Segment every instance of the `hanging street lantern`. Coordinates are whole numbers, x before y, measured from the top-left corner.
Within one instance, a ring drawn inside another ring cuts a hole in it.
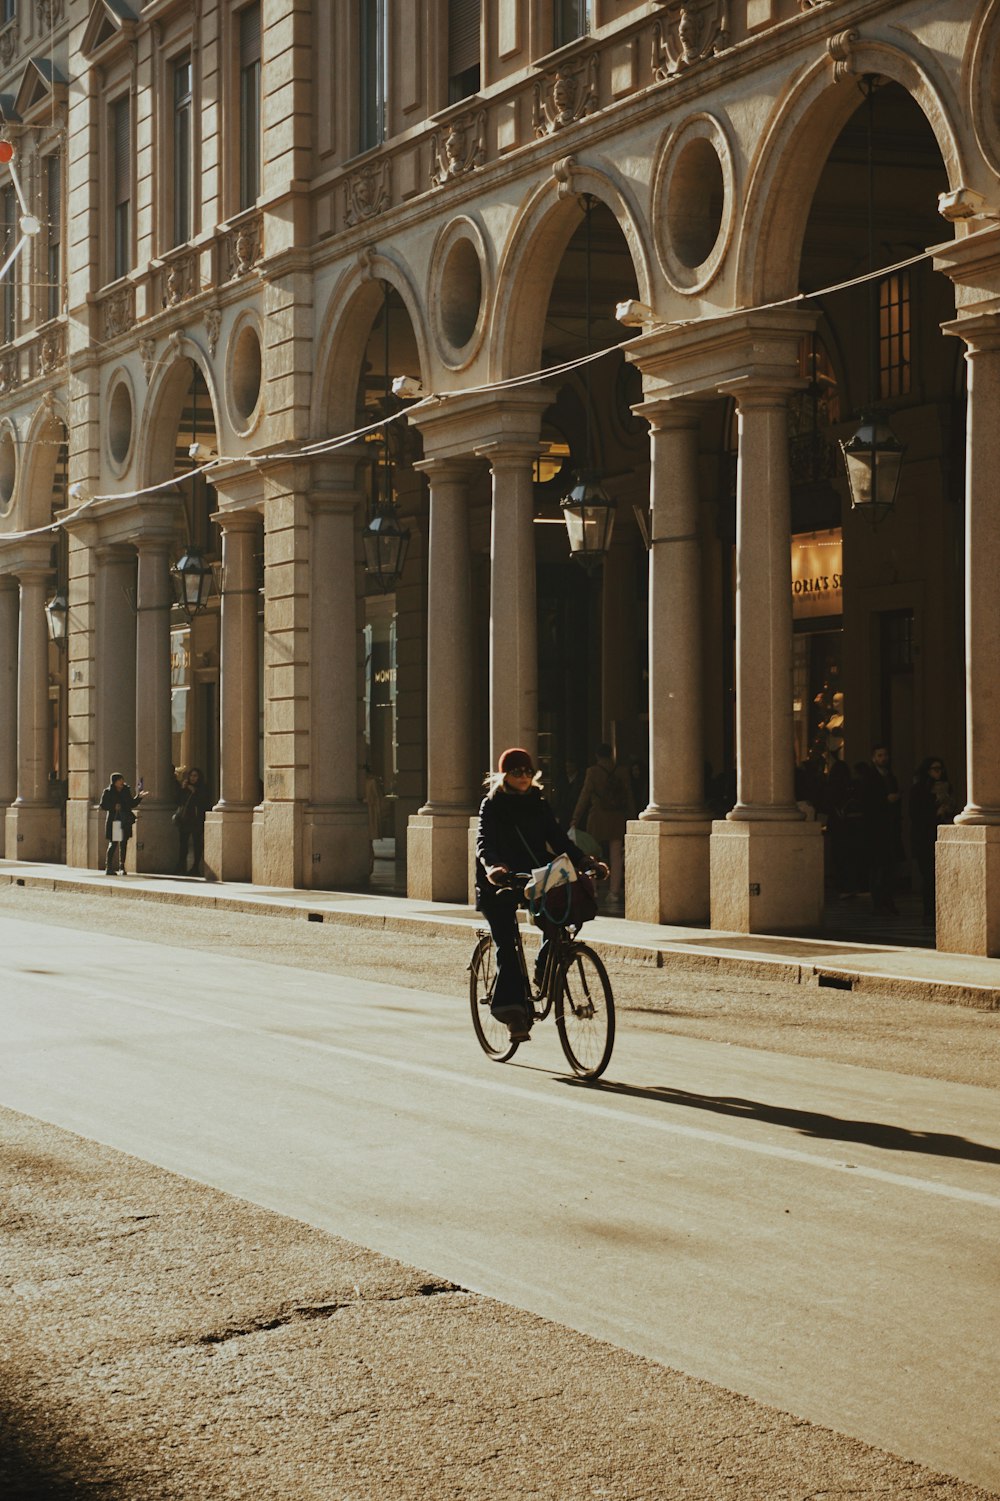
[[[409,531],[403,528],[395,504],[390,500],[378,508],[363,534],[363,542],[366,572],[375,582],[383,594],[392,592],[402,575],[410,537]]]
[[[575,474],[572,487],[560,504],[567,529],[572,557],[578,561],[588,573],[593,573],[599,568],[610,548],[616,509],[615,501],[605,491],[597,474],[592,471],[580,471]]]
[[[67,640],[69,605],[65,595],[60,589],[44,606],[48,630],[49,639],[61,648]]]
[[[187,551],[172,568],[178,603],[189,620],[202,611],[207,604],[213,582],[213,571],[196,547],[189,546]]]
[[[896,437],[887,421],[876,415],[863,417],[860,426],[850,439],[840,443],[847,472],[852,510],[876,525],[892,511],[896,498],[905,446]]]

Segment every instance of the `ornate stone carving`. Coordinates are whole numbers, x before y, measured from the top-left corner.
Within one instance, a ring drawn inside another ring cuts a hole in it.
[[[261,237],[261,222],[258,215],[246,220],[228,234],[226,241],[228,273],[225,279],[231,281],[247,274],[256,264],[262,252]]]
[[[17,51],[19,39],[19,26],[15,17],[0,33],[0,64],[6,67],[11,63]]]
[[[598,56],[594,52],[585,63],[568,63],[534,85],[533,125],[535,137],[544,137],[578,121],[592,112],[598,106]]]
[[[155,340],[147,337],[140,340],[138,347],[145,380],[148,385],[154,370],[156,362],[155,355]]]
[[[43,331],[38,346],[38,373],[46,375],[62,367],[65,360],[65,328],[61,325],[57,325]]]
[[[832,61],[835,81],[840,81],[856,72],[853,59],[853,46],[859,39],[859,32],[853,28],[831,35],[827,44],[827,49]]]
[[[130,285],[110,296],[104,305],[104,339],[113,339],[131,330],[135,323],[135,305],[134,288]]]
[[[360,248],[357,254],[357,262],[362,280],[368,281],[374,279],[374,260],[376,253],[375,246],[367,245]]]
[[[14,350],[9,350],[0,356],[0,395],[4,395],[16,389],[20,381],[20,365],[18,352]]]
[[[714,55],[725,48],[729,39],[728,0],[678,0],[667,7],[663,22],[657,22],[654,31],[652,66],[654,78],[660,81],[673,77],[685,69]]]
[[[345,202],[345,224],[350,227],[381,214],[391,203],[388,159],[379,158],[370,161],[347,179],[344,186]]]
[[[576,167],[576,159],[570,155],[553,162],[552,175],[557,185],[557,197],[563,199],[574,196],[573,177]]]
[[[64,13],[64,0],[36,0],[36,10],[40,28],[45,31],[61,20]]]
[[[173,307],[192,294],[192,279],[193,257],[188,254],[171,259],[164,267],[162,299],[163,307]]]
[[[448,122],[441,137],[436,132],[431,141],[432,166],[431,179],[433,184],[443,185],[481,166],[486,158],[486,110],[458,116]]]
[[[206,311],[205,320],[207,329],[210,354],[214,359],[216,353],[221,326],[222,317],[221,310],[214,308],[210,308]]]

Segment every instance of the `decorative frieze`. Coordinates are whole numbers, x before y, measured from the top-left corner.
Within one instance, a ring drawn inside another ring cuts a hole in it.
[[[725,48],[729,39],[729,21],[727,0],[677,0],[665,8],[664,19],[655,24],[652,55],[652,69],[655,80],[661,81],[674,77],[685,69],[714,55]]]
[[[349,227],[368,220],[384,212],[390,204],[389,160],[382,155],[367,162],[347,179],[344,186],[345,202],[345,224]]]
[[[19,35],[18,21],[15,16],[0,32],[0,65],[6,67],[10,65],[14,58],[18,49]]]
[[[130,331],[135,325],[135,288],[129,284],[110,295],[104,303],[104,328],[103,335],[106,340],[110,340]]]
[[[36,374],[47,375],[63,367],[65,363],[65,326],[61,323],[56,323],[42,330],[36,346]]]
[[[533,125],[535,137],[544,137],[575,123],[594,111],[598,105],[598,57],[594,52],[583,62],[568,61],[534,85]]]
[[[431,142],[432,161],[431,180],[433,184],[443,185],[472,171],[484,163],[486,156],[486,110],[481,110],[457,116],[448,122],[441,133],[434,133]]]
[[[47,30],[63,19],[65,7],[65,0],[36,0],[36,11],[40,29]]]

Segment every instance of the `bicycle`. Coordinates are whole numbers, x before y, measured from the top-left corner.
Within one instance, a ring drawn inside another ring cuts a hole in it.
[[[544,1020],[554,1008],[557,1031],[564,1054],[575,1075],[594,1080],[602,1074],[610,1061],[615,1035],[615,1012],[612,988],[603,962],[587,944],[577,941],[576,930],[558,926],[551,935],[542,980],[537,992],[530,985],[519,924],[516,930],[517,952],[534,1023]],[[480,928],[470,962],[470,1000],[474,1030],[484,1052],[496,1062],[507,1062],[514,1056],[522,1039],[511,1037],[508,1026],[493,1017],[490,1010],[496,978],[492,933]],[[498,883],[499,889],[521,888],[520,902],[524,903],[523,886],[531,877],[530,872],[513,872]]]

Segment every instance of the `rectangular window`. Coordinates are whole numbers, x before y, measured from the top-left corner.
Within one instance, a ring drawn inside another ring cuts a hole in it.
[[[909,271],[903,271],[884,278],[879,284],[879,390],[882,398],[904,395],[910,392],[911,358],[911,304]]]
[[[58,317],[62,309],[62,190],[61,157],[54,152],[45,159],[46,223],[46,284],[44,296],[46,320]]]
[[[387,90],[387,51],[385,30],[386,18],[385,0],[360,0],[361,96],[359,150],[364,151],[381,143],[384,139]]]
[[[16,300],[17,286],[16,275],[17,261],[4,272],[0,286],[0,315],[2,319],[2,342],[11,343],[16,336]],[[2,257],[4,262],[14,249],[18,239],[18,206],[14,188],[7,186],[0,195],[0,209],[2,213],[2,232],[3,236]]]
[[[126,274],[131,267],[132,217],[132,180],[130,98],[126,96],[112,103],[110,112],[111,130],[113,200],[113,234],[112,279],[116,280]]]
[[[553,12],[554,22],[554,32],[553,43],[555,47],[559,47],[587,34],[589,27],[589,0],[555,0]]]
[[[189,56],[174,62],[173,70],[173,245],[182,245],[192,237],[193,167],[193,111],[192,64]]]
[[[2,14],[0,14],[0,25],[4,25],[16,18],[16,0],[2,0]]]
[[[254,207],[261,192],[262,130],[261,85],[261,9],[259,0],[239,12],[239,103],[240,125],[240,191],[239,206],[241,210]]]
[[[449,70],[449,103],[454,103],[477,93],[481,83],[481,0],[449,0],[448,66]]]

